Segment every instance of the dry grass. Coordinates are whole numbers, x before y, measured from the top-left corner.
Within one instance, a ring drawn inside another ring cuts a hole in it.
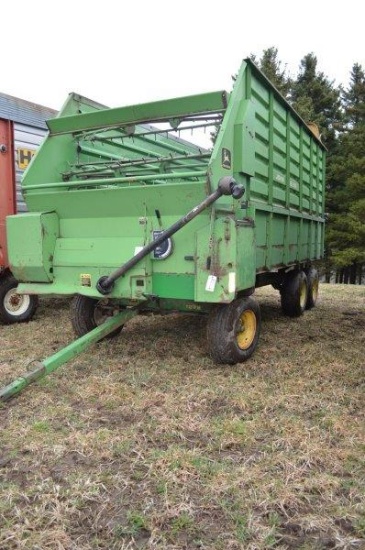
[[[0,408],[0,549],[46,550],[133,549],[353,549],[365,548],[364,383],[365,288],[323,285],[320,304],[301,318],[292,320],[281,316],[277,293],[263,288],[258,294],[263,316],[262,336],[256,354],[248,363],[232,367],[214,366],[207,355],[204,318],[186,316],[144,317],[133,319],[118,338],[101,343]],[[0,382],[1,386],[23,372],[30,361],[48,356],[72,339],[67,300],[43,300],[35,320],[27,325],[1,327]]]

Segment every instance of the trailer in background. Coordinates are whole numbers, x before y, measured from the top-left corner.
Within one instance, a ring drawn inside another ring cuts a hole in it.
[[[45,120],[54,117],[57,112],[48,108],[4,94],[0,94],[0,322],[7,323],[26,321],[32,317],[37,307],[37,296],[21,295],[16,293],[17,283],[9,266],[6,237],[6,216],[27,211],[21,189],[21,178],[24,172],[47,132]],[[23,235],[26,241],[27,235]]]

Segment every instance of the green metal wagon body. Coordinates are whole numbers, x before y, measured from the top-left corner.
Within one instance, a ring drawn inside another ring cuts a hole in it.
[[[301,277],[307,275],[306,286],[311,293],[312,262],[323,258],[325,159],[325,149],[320,140],[294,111],[251,61],[244,60],[231,94],[222,91],[134,106],[109,109],[72,93],[57,118],[48,122],[49,134],[24,176],[22,187],[29,214],[8,217],[7,226],[10,264],[23,293],[79,295],[89,300],[106,300],[119,307],[138,307],[142,310],[209,312],[218,305],[234,303],[251,295],[257,286],[272,284],[281,291],[283,299],[290,302],[286,312],[295,316],[299,306],[290,295],[296,294],[302,311],[308,303],[300,280],[292,281],[294,272]],[[182,131],[211,125],[219,128],[212,150],[204,149],[172,135],[172,131]],[[172,226],[178,226],[172,234],[164,233]],[[162,240],[155,248],[152,242],[162,236]],[[241,326],[245,320],[242,312],[239,316]],[[120,266],[126,266],[120,275]]]

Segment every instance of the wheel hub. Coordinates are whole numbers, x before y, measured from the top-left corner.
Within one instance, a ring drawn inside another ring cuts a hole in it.
[[[240,349],[245,350],[249,348],[253,342],[256,334],[257,328],[257,323],[255,313],[251,310],[247,310],[242,313],[239,319],[238,325],[238,329],[236,335],[237,344]]]
[[[109,318],[119,313],[121,311],[108,299],[101,299],[97,304],[94,311],[94,319],[97,327],[104,322]]]
[[[27,295],[22,295],[17,293],[15,288],[10,290],[6,294],[4,298],[4,305],[5,309],[9,314],[14,315],[21,315],[25,313],[28,309],[30,305],[30,297]]]

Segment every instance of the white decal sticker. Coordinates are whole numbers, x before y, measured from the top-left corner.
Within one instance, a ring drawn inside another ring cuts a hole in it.
[[[216,283],[217,281],[217,277],[213,275],[209,275],[207,280],[205,288],[206,291],[210,292],[214,292]]]
[[[229,293],[235,293],[236,289],[236,273],[234,272],[230,272],[229,275],[228,287]]]

